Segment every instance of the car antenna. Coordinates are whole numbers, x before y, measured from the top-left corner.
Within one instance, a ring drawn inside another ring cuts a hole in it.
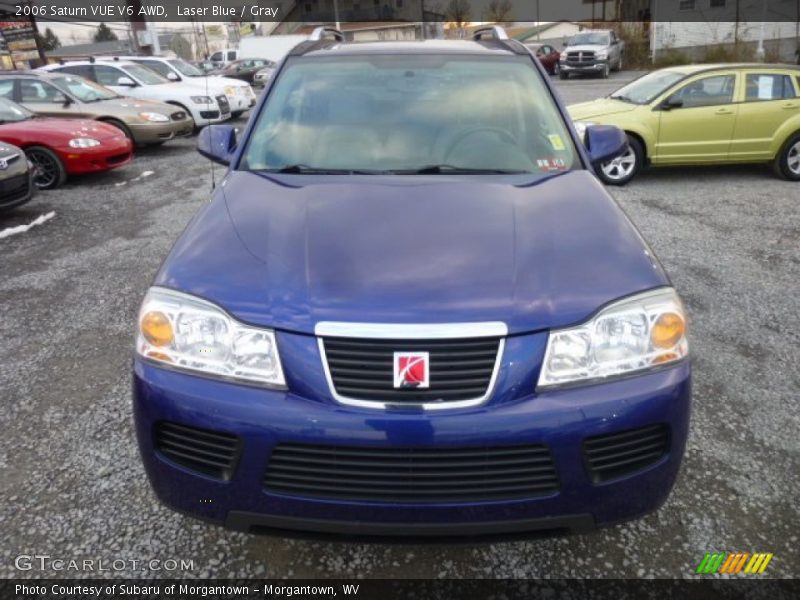
[[[212,191],[216,188],[215,171],[214,161],[209,161],[210,165],[211,185],[211,189]],[[204,72],[205,84],[206,98],[211,98],[209,91],[209,76],[208,72]],[[200,4],[204,14],[205,13],[204,0],[200,0]],[[213,127],[213,123],[209,123],[206,127]],[[220,118],[222,115],[222,108],[220,105]],[[211,132],[209,129],[209,134]]]

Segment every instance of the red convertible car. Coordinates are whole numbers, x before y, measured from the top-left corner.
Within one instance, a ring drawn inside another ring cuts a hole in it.
[[[133,159],[132,143],[120,130],[108,124],[92,120],[63,119],[39,117],[16,103],[0,98],[0,141],[13,144],[23,149],[36,170],[34,182],[39,189],[52,189],[62,184],[69,175],[106,171],[129,163]]]

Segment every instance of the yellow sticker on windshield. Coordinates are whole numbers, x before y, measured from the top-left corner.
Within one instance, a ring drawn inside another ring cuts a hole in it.
[[[548,137],[552,145],[553,149],[558,150],[565,150],[565,146],[563,142],[561,137],[557,134],[549,134]]]

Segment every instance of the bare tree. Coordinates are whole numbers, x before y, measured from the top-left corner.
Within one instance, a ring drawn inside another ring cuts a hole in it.
[[[486,11],[486,20],[502,24],[508,23],[511,19],[510,19],[513,6],[511,0],[491,0]]]
[[[463,37],[465,29],[468,24],[471,20],[471,2],[468,0],[449,0],[445,10],[445,19],[453,23],[457,30],[459,37]]]

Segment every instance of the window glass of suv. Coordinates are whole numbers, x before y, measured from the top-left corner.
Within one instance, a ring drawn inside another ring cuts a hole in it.
[[[147,85],[151,85],[167,83],[170,81],[169,80],[147,67],[134,64],[129,64],[124,66],[127,73],[140,83]]]
[[[181,59],[174,59],[167,62],[178,71],[181,75],[189,77],[199,77],[205,75],[202,71],[193,65],[192,65]]]
[[[94,67],[95,78],[98,83],[105,86],[116,86],[120,84],[118,82],[121,77],[127,77],[126,73],[115,67],[103,65],[96,65]]]
[[[620,88],[611,94],[610,97],[632,103],[639,104],[647,104],[664,92],[671,86],[686,75],[679,72],[666,70],[658,70],[645,75]]]
[[[239,168],[276,171],[294,166],[294,172],[316,170],[338,173],[364,172],[412,174],[435,167],[440,172],[522,173],[540,175],[567,170],[581,164],[563,119],[530,57],[483,57],[415,54],[411,55],[374,56],[300,57],[290,58],[253,128]]]
[[[759,73],[757,74],[747,74],[745,80],[746,91],[745,96],[745,101],[757,101],[793,98],[796,96],[791,79],[788,75],[776,74],[767,74]]]
[[[169,66],[159,61],[143,59],[136,59],[135,61],[138,65],[142,65],[154,71],[163,77],[167,77],[172,71]]]
[[[670,100],[681,100],[683,108],[689,108],[727,104],[733,102],[733,95],[735,79],[735,75],[716,75],[695,80],[683,86],[670,96]]]

